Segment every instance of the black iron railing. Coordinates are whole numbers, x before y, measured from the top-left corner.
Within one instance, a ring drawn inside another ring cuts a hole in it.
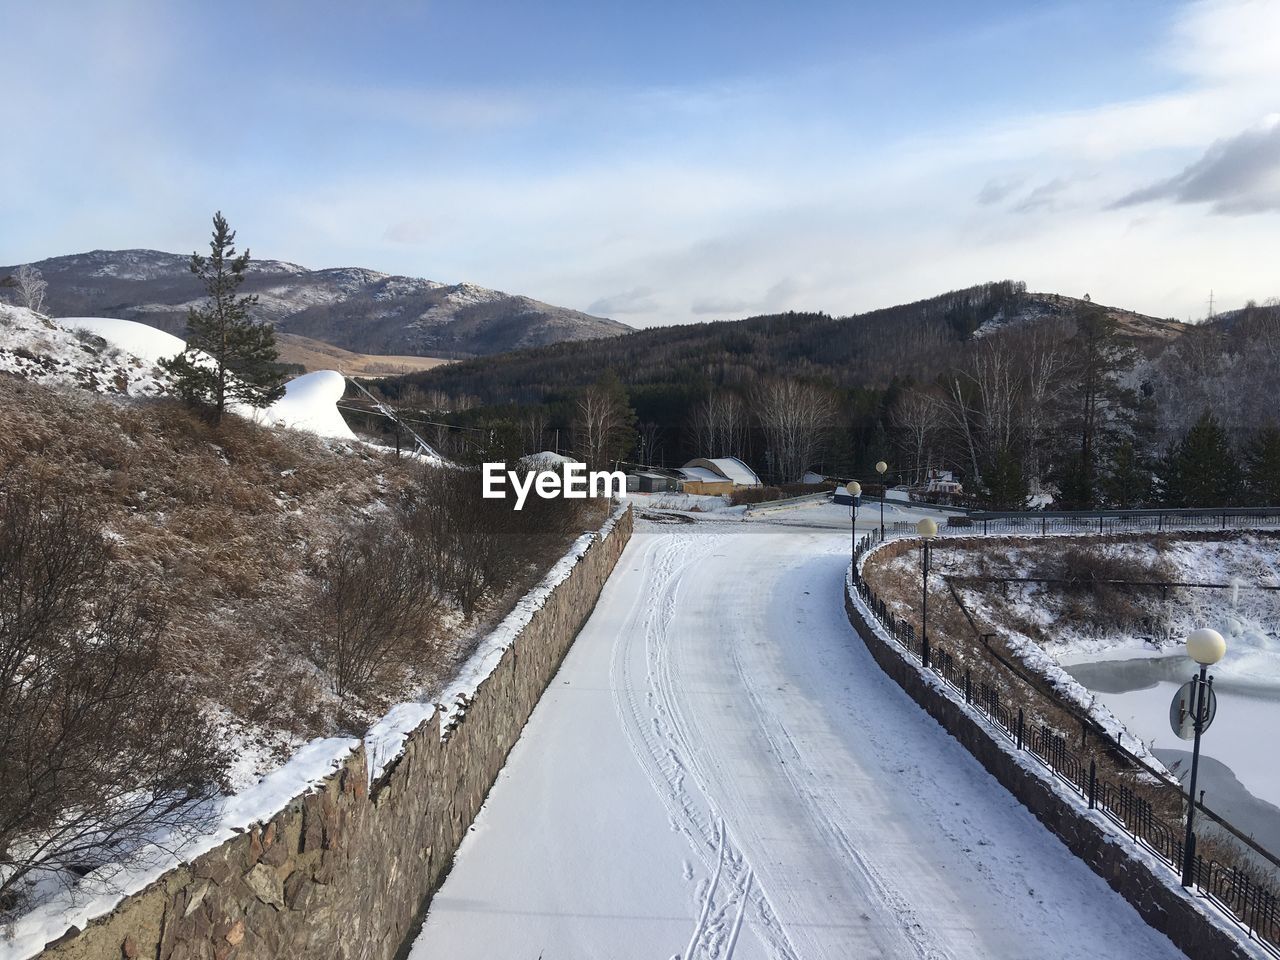
[[[1026,751],[1092,808],[1100,811],[1134,841],[1161,859],[1174,873],[1180,875],[1184,854],[1183,825],[1168,822],[1157,814],[1151,800],[1124,783],[1099,774],[1097,756],[1084,750],[1088,730],[1110,758],[1153,777],[1163,789],[1182,791],[1179,785],[1126,749],[1094,721],[1057,699],[1054,704],[1081,722],[1081,749],[1073,749],[1071,740],[1044,719],[1005,701],[1000,681],[1021,680],[1046,697],[1043,682],[997,654],[982,637],[986,661],[963,660],[932,636],[930,662],[926,668],[921,658],[921,644],[911,623],[894,615],[888,603],[869,586],[859,573],[858,562],[880,541],[878,529],[860,539],[855,550],[851,583],[878,626],[924,668],[930,670],[958,693],[1019,751]],[[1193,875],[1194,887],[1218,905],[1270,953],[1280,958],[1280,901],[1273,887],[1257,882],[1256,874],[1241,866],[1195,855]],[[1260,858],[1280,870],[1280,860],[1199,802],[1196,807]]]
[[[1109,534],[1146,531],[1267,529],[1280,527],[1280,507],[1237,508],[1219,508],[1073,511],[976,512],[948,517],[939,530],[940,535],[956,536],[987,535]],[[897,520],[893,525],[895,535],[914,535],[915,524]]]

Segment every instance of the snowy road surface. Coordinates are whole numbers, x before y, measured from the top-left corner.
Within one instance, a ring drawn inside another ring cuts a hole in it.
[[[840,597],[848,554],[848,533],[760,524],[709,524],[674,528],[640,526],[565,663],[533,715],[430,910],[411,960],[692,958],[1165,958],[1183,956],[1049,833],[877,667],[845,619]]]

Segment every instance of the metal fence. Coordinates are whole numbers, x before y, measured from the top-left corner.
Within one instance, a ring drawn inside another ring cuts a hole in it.
[[[940,535],[961,536],[983,535],[1116,534],[1135,532],[1194,531],[1251,529],[1280,529],[1280,508],[1204,508],[1200,509],[1162,509],[1044,512],[970,512],[962,516],[951,516],[939,530]],[[897,520],[893,525],[894,535],[914,535],[915,524]]]
[[[854,554],[853,583],[860,597],[883,631],[924,668],[930,670],[963,697],[966,704],[980,712],[1019,751],[1026,751],[1089,806],[1100,811],[1136,843],[1154,854],[1180,877],[1184,858],[1184,822],[1172,823],[1158,816],[1151,802],[1126,784],[1099,773],[1096,753],[1086,752],[1084,731],[1092,729],[1109,756],[1146,773],[1181,795],[1181,786],[1128,751],[1094,721],[1055,697],[1055,704],[1081,722],[1080,750],[1043,718],[1018,705],[1006,703],[996,678],[1021,680],[1046,697],[1042,681],[995,653],[983,637],[983,648],[990,658],[985,662],[961,662],[938,637],[930,637],[928,664],[923,660],[923,645],[912,624],[895,616],[884,599],[877,595],[858,573],[858,561],[881,541],[877,530],[859,540]],[[1280,958],[1280,900],[1272,887],[1261,884],[1247,867],[1195,854],[1192,875],[1194,887],[1218,905],[1272,955]],[[1197,810],[1280,870],[1280,860],[1198,802]]]

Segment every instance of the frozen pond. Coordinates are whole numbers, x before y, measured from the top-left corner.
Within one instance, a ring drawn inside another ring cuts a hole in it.
[[[1268,662],[1276,655],[1236,637],[1233,652],[1212,672],[1219,706],[1212,727],[1203,735],[1199,787],[1204,790],[1204,803],[1275,854],[1280,854],[1280,766],[1274,762],[1274,741],[1280,733],[1280,680]],[[1080,659],[1065,655],[1061,664],[1141,740],[1185,784],[1190,772],[1191,743],[1175,737],[1168,724],[1169,705],[1178,687],[1196,673],[1196,666],[1182,653],[1161,655],[1134,643]]]

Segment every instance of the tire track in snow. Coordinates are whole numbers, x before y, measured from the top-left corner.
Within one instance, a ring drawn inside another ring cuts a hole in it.
[[[616,710],[631,748],[670,815],[672,828],[684,835],[709,871],[715,856],[714,876],[703,898],[702,911],[682,960],[691,960],[699,952],[714,960],[730,958],[747,908],[751,909],[754,929],[770,954],[779,960],[796,960],[796,955],[761,885],[754,899],[750,894],[752,871],[743,852],[733,844],[707,787],[707,776],[698,768],[698,752],[687,736],[690,726],[675,695],[670,659],[669,628],[676,615],[682,573],[720,545],[721,537],[674,534],[654,540],[655,546],[646,552],[646,562],[655,566],[642,623],[644,672],[638,676],[632,635],[615,638],[610,674]],[[721,903],[715,899],[721,886],[728,888]],[[721,876],[728,873],[728,884],[721,884]]]
[[[871,863],[840,825],[840,811],[827,809],[832,805],[832,798],[802,782],[796,776],[796,770],[805,769],[803,757],[788,729],[785,718],[771,708],[753,678],[753,672],[743,661],[741,648],[735,643],[729,649],[734,670],[758,720],[758,728],[769,744],[774,755],[788,759],[777,767],[796,798],[802,801],[811,821],[856,871],[865,887],[873,891],[877,902],[888,907],[896,918],[898,930],[908,943],[900,944],[921,960],[946,960],[953,955],[923,925],[909,898],[889,883],[883,871]],[[894,955],[905,955],[895,944]]]
[[[676,691],[681,690],[672,657],[671,628],[677,614],[684,573],[723,546],[725,537],[675,533],[656,540],[645,560],[654,566],[640,624],[644,644],[643,675],[637,670],[633,636],[616,637],[610,670],[615,702],[629,744],[668,811],[673,829],[684,835],[715,880],[700,898],[700,915],[683,960],[699,955],[718,960],[730,957],[741,923],[737,916],[751,909],[752,928],[770,953],[779,960],[795,960],[797,954],[768,897],[762,877],[755,876],[756,897],[751,898],[748,876],[755,874],[741,849],[731,841],[709,786],[714,780],[702,768],[698,757],[714,755],[714,747],[695,747],[691,734],[696,727],[685,713]],[[838,824],[839,811],[827,811],[814,792],[795,778],[804,763],[790,735],[753,684],[736,645],[729,645],[732,665],[763,735],[775,756],[786,759],[775,766],[818,833],[827,837],[871,897],[868,906],[880,907],[894,917],[894,927],[881,935],[893,941],[883,945],[888,955],[927,960],[944,960],[950,955],[924,927],[910,902],[861,853]],[[719,889],[725,890],[721,903],[715,901]]]

